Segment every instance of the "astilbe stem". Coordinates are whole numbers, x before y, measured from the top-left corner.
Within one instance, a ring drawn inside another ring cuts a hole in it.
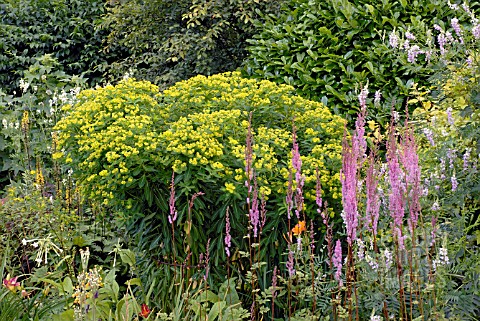
[[[312,290],[313,305],[312,308],[312,314],[315,315],[316,305],[315,283],[315,279],[314,260],[315,240],[314,237],[315,237],[313,220],[311,220],[310,223],[310,263]]]

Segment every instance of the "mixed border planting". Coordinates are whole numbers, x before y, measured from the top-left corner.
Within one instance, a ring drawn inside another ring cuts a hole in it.
[[[25,0],[1,4],[0,96],[1,125],[0,146],[0,277],[0,320],[390,320],[477,320],[480,313],[480,258],[478,86],[480,25],[474,3],[342,0],[236,1],[183,0],[174,3],[164,0],[89,2],[55,0],[50,7],[40,0]]]

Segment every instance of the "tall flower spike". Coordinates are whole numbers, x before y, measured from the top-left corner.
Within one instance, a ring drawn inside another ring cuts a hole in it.
[[[296,208],[295,212],[298,220],[300,217],[300,213],[303,209],[304,200],[303,195],[303,189],[305,178],[301,172],[302,162],[301,157],[299,152],[299,148],[297,140],[296,131],[295,125],[293,125],[292,132],[292,138],[293,142],[292,151],[292,166],[295,171],[295,180],[296,184],[295,201]]]
[[[206,247],[205,260],[205,273],[204,278],[205,282],[207,280],[209,275],[209,271],[210,267],[209,268],[210,254],[210,239],[208,239]]]
[[[419,200],[421,192],[420,179],[421,174],[420,171],[418,154],[414,138],[413,129],[407,123],[405,133],[402,140],[402,148],[403,152],[401,155],[402,162],[406,172],[406,178],[407,188],[409,188],[409,212],[410,216],[408,222],[411,233],[416,228],[420,211],[420,200]]]
[[[231,237],[230,232],[231,227],[230,224],[229,213],[229,209],[227,206],[226,215],[226,235],[224,240],[225,242],[225,249],[227,257],[230,257]]]
[[[253,229],[254,237],[258,237],[258,230],[260,223],[259,201],[258,198],[258,188],[257,183],[256,176],[253,177],[254,183],[253,188],[253,192],[251,204],[249,214],[250,223]]]
[[[327,218],[323,211],[322,210],[323,201],[321,197],[321,187],[320,176],[318,166],[316,169],[316,199],[317,209],[317,213],[321,215],[324,224],[327,225]]]
[[[342,190],[342,198],[344,210],[344,214],[343,217],[347,232],[347,240],[350,246],[352,245],[356,238],[356,232],[358,225],[357,196],[357,161],[352,147],[348,144],[345,132],[343,140],[343,148],[341,176]]]
[[[356,239],[356,233],[358,226],[357,193],[358,180],[357,175],[357,168],[361,167],[365,159],[366,145],[366,140],[364,136],[365,131],[366,101],[368,93],[368,88],[366,85],[358,96],[361,109],[356,121],[351,146],[348,142],[346,136],[346,128],[345,131],[342,146],[342,168],[341,172],[342,194],[342,198],[344,209],[344,219],[347,231],[347,240],[350,246]]]
[[[266,203],[265,197],[262,193],[261,199],[261,203],[260,218],[260,229],[262,230],[265,225],[266,221],[266,212],[267,214]]]
[[[289,277],[292,277],[296,272],[294,267],[295,267],[294,257],[294,253],[290,248],[290,244],[288,244],[288,259],[286,265],[289,275]]]
[[[341,278],[342,264],[342,251],[341,244],[340,240],[337,240],[334,252],[333,259],[333,264],[336,269],[334,276],[335,280],[339,281],[339,286],[343,286],[343,282]]]
[[[169,203],[170,213],[168,216],[169,223],[172,224],[176,221],[177,217],[177,211],[175,207],[175,195],[174,176],[174,172],[172,172],[171,184],[170,189],[170,196]]]
[[[287,191],[286,196],[287,216],[289,220],[291,219],[291,215],[293,207],[293,180],[292,169],[289,170],[289,175]]]
[[[272,290],[271,292],[272,300],[275,300],[276,296],[277,298],[277,293],[276,289],[277,285],[277,266],[275,266],[273,271],[272,282]]]
[[[245,156],[245,171],[247,179],[245,182],[245,184],[247,188],[249,193],[251,192],[251,182],[253,178],[253,165],[252,167],[253,159],[253,148],[252,150],[253,142],[253,137],[251,125],[252,119],[252,111],[249,116],[249,120],[246,139]]]
[[[380,205],[378,191],[377,193],[378,181],[376,175],[374,166],[375,162],[374,154],[372,153],[369,158],[369,165],[367,170],[366,181],[367,204],[366,207],[366,224],[369,230],[375,235],[377,234],[377,230],[379,215],[379,209]]]
[[[403,249],[404,247],[401,226],[402,228],[404,213],[404,189],[401,181],[402,173],[398,159],[397,150],[397,144],[395,136],[395,128],[392,122],[390,135],[387,147],[387,153],[388,171],[390,184],[389,205],[389,210],[390,214],[393,219],[393,231],[399,243],[400,248]]]
[[[366,150],[367,145],[365,137],[365,130],[366,108],[366,101],[368,94],[368,86],[365,86],[362,90],[359,96],[359,100],[361,109],[357,117],[355,124],[355,129],[353,134],[352,145],[353,151],[357,160],[360,161],[359,167],[364,163]]]

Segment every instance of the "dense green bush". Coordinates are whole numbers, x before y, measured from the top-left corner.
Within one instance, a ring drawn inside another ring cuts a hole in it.
[[[355,89],[370,83],[370,91],[380,90],[387,103],[376,105],[370,115],[382,124],[388,122],[393,99],[401,107],[412,81],[425,84],[429,71],[420,65],[414,70],[405,67],[406,57],[398,56],[396,52],[387,46],[389,32],[401,26],[407,31],[410,25],[423,28],[437,19],[441,19],[450,12],[444,1],[437,0],[421,1],[386,0],[382,1],[348,0],[330,0],[326,1],[306,0],[291,0],[281,16],[269,16],[260,33],[253,37],[248,48],[250,55],[245,65],[247,74],[255,77],[292,85],[306,98],[322,101],[332,110],[336,110],[342,114],[355,114],[358,110]]]
[[[244,154],[249,112],[253,113],[252,127],[254,135],[253,156],[260,194],[264,195],[270,210],[268,228],[275,228],[266,241],[271,247],[281,237],[286,225],[283,196],[286,192],[291,155],[292,120],[294,116],[303,164],[303,173],[306,177],[307,215],[314,215],[315,183],[315,167],[319,168],[325,198],[332,207],[338,207],[340,194],[338,170],[340,166],[341,140],[344,122],[340,117],[334,116],[320,103],[306,100],[294,95],[293,88],[284,85],[280,86],[268,81],[255,81],[241,78],[238,73],[227,73],[210,77],[198,76],[178,84],[159,95],[157,87],[147,82],[138,82],[131,79],[125,80],[116,85],[80,92],[78,103],[64,108],[68,116],[57,124],[60,148],[65,148],[65,161],[75,169],[79,184],[86,196],[127,213],[140,212],[146,214],[153,210],[161,221],[161,240],[168,249],[170,241],[164,237],[172,231],[167,222],[169,186],[173,168],[175,173],[176,197],[180,204],[177,226],[182,226],[186,233],[177,232],[176,237],[187,238],[188,244],[195,254],[206,244],[207,239],[211,237],[217,259],[224,257],[222,231],[226,207],[231,205],[232,229],[242,236],[246,225],[244,203],[245,191]],[[192,216],[188,218],[188,198],[197,192],[207,193],[196,201]],[[54,157],[63,157],[60,152]],[[205,226],[209,227],[205,234]]]
[[[107,32],[97,31],[95,27],[104,12],[104,1],[96,0],[57,0],[53,1],[39,0],[25,0],[15,1],[9,0],[0,5],[0,88],[9,93],[15,90],[23,71],[35,63],[35,59],[46,54],[51,54],[59,61],[61,70],[70,75],[77,75],[84,74],[94,84],[100,81],[109,56],[102,52],[102,41]]]
[[[245,56],[246,40],[257,31],[252,22],[260,17],[257,11],[276,14],[282,1],[272,0],[237,0],[231,1],[191,0],[171,1],[161,0],[131,1],[117,1],[108,11],[103,26],[109,30],[107,41],[108,48],[117,48],[121,46],[128,50],[128,56],[115,62],[109,72],[116,80],[131,69],[136,78],[148,80],[164,88],[178,81],[187,79],[198,74],[210,75],[221,72],[235,70],[242,62]]]

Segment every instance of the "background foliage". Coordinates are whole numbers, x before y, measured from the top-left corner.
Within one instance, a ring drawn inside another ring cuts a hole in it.
[[[285,5],[280,16],[272,15],[265,17],[265,22],[259,33],[254,35],[248,48],[250,54],[245,63],[245,70],[248,75],[294,86],[304,97],[324,102],[330,109],[343,114],[356,114],[358,110],[356,97],[359,87],[369,85],[370,91],[380,90],[387,103],[374,106],[369,115],[383,125],[389,122],[389,113],[393,104],[401,111],[405,105],[405,99],[412,81],[425,84],[432,69],[419,65],[414,69],[406,67],[406,56],[400,56],[388,46],[388,34],[396,28],[410,29],[410,25],[423,29],[433,23],[431,18],[440,20],[451,11],[443,1],[436,0],[422,1],[384,0],[373,1],[355,0],[332,0],[324,1],[306,0],[302,1],[292,0]]]
[[[178,81],[187,79],[198,74],[209,75],[225,71],[235,70],[242,62],[245,57],[246,40],[254,34],[258,28],[253,25],[253,21],[260,19],[259,12],[276,14],[283,1],[265,0],[227,0],[216,1],[208,0],[186,0],[176,1],[154,0],[130,0],[118,2],[109,9],[102,26],[109,31],[107,46],[112,49],[122,46],[128,50],[128,56],[117,61],[109,71],[116,80],[132,68],[135,77],[153,82],[163,89]]]
[[[35,63],[36,58],[50,53],[59,62],[59,70],[71,75],[84,75],[90,80],[89,84],[94,85],[102,80],[103,73],[112,56],[102,51],[102,43],[107,31],[96,29],[96,25],[100,22],[105,11],[105,2],[98,0],[55,0],[51,1],[41,0],[24,0],[14,1],[6,0],[0,6],[0,88],[6,92],[11,93],[16,90],[23,71]]]

